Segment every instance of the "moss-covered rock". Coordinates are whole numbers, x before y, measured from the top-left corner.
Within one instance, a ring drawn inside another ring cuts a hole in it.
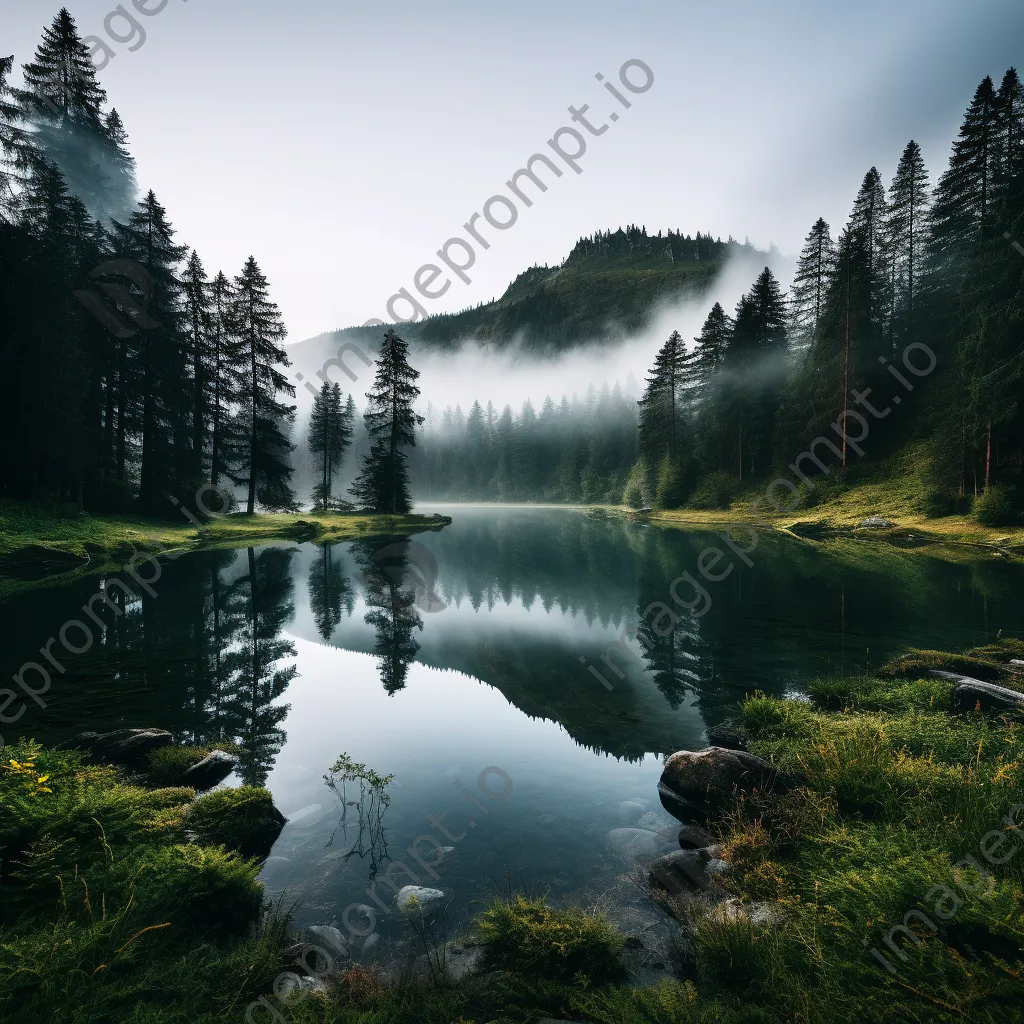
[[[198,798],[189,808],[185,823],[199,843],[224,846],[248,857],[264,858],[268,855],[286,820],[274,804],[271,793],[263,788],[245,786],[235,789],[222,789]]]

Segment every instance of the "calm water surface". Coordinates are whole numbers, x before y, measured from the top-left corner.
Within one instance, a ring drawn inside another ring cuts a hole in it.
[[[332,545],[288,544],[191,554],[165,565],[154,596],[130,603],[88,654],[67,656],[42,709],[32,706],[8,732],[51,742],[83,729],[154,726],[172,729],[185,741],[236,740],[245,746],[236,781],[267,785],[289,820],[262,874],[270,893],[286,892],[300,924],[338,922],[349,904],[371,902],[364,892],[375,869],[402,859],[419,880],[449,893],[452,924],[473,914],[482,898],[516,883],[573,901],[610,898],[627,888],[629,826],[651,830],[640,849],[649,856],[674,847],[674,823],[660,807],[655,789],[664,754],[705,745],[707,728],[729,717],[745,692],[797,695],[814,675],[871,668],[906,646],[951,648],[1024,632],[1024,571],[996,560],[961,566],[863,541],[816,545],[785,538],[762,538],[747,565],[715,535],[667,531],[560,509],[443,508],[455,521],[442,531]],[[0,661],[9,676],[72,617],[100,584],[97,579],[39,587],[4,603]],[[394,779],[379,827],[339,801],[322,777],[341,752]],[[725,551],[703,596],[685,579],[675,591],[691,612],[672,600],[671,582],[688,571],[697,580],[697,557],[710,545]],[[434,880],[405,851],[424,832],[452,847]],[[391,889],[377,885],[385,905]]]

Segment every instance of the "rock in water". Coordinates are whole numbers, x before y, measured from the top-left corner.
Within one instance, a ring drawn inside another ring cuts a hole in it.
[[[705,850],[676,850],[652,862],[648,871],[648,881],[652,886],[675,894],[708,888],[707,868],[709,858]]]
[[[56,750],[89,750],[100,737],[99,733],[92,731],[87,731],[75,735],[60,743],[53,748]]]
[[[686,824],[680,830],[678,836],[678,842],[681,849],[701,849],[711,846],[715,841],[711,833],[699,826],[692,824]]]
[[[200,791],[209,789],[221,782],[233,771],[238,762],[236,755],[220,750],[215,750],[190,768],[182,775],[179,784],[193,788]]]
[[[647,829],[632,827],[634,828],[617,828],[610,831],[607,836],[607,843],[613,854],[626,863],[630,865],[651,860],[668,851],[673,845],[671,837]]]
[[[347,958],[349,954],[349,948],[347,942],[339,929],[328,925],[313,925],[304,929],[309,941],[320,945],[325,949],[335,958]]]
[[[433,918],[443,911],[445,905],[446,895],[442,890],[411,885],[399,890],[396,899],[396,906],[400,913],[411,919],[425,921]]]
[[[621,821],[627,824],[635,824],[645,812],[645,808],[643,804],[634,800],[620,802],[618,808],[619,816]]]
[[[659,791],[666,809],[684,821],[693,816],[716,817],[729,810],[738,794],[750,794],[756,790],[783,791],[806,782],[798,774],[779,772],[767,761],[749,752],[710,747],[700,752],[680,751],[667,758],[659,784]]]

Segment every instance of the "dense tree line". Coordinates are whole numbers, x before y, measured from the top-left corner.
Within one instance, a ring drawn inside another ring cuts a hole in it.
[[[547,396],[538,413],[528,400],[517,413],[507,404],[500,413],[491,402],[474,401],[466,415],[460,405],[440,412],[428,402],[423,435],[411,466],[416,494],[421,497],[495,501],[618,502],[636,451],[637,403],[616,384],[613,388],[589,389],[584,399],[563,397],[558,404]]]
[[[691,349],[674,333],[660,349],[642,398],[637,462],[627,487],[626,501],[671,506],[687,502],[723,504],[742,483],[765,478],[787,466],[818,437],[829,438],[818,450],[841,479],[855,457],[843,432],[829,429],[847,409],[864,416],[870,424],[872,459],[913,443],[928,483],[928,512],[952,511],[960,497],[983,495],[989,518],[1009,522],[1024,504],[1021,491],[1024,411],[1019,402],[1024,354],[1024,260],[1011,243],[1024,234],[1024,103],[1017,71],[1009,69],[998,88],[986,77],[971,100],[947,168],[932,191],[919,144],[908,142],[888,189],[874,166],[865,175],[846,225],[835,239],[821,217],[811,226],[788,297],[766,267],[730,316],[716,303]],[[934,353],[935,376],[923,388],[916,379],[931,374]]]
[[[0,491],[4,496],[74,502],[97,512],[137,508],[146,513],[169,512],[168,497],[192,506],[197,489],[205,485],[239,487],[248,507],[293,508],[288,424],[295,410],[283,398],[295,394],[280,368],[289,364],[281,344],[286,332],[264,275],[252,257],[233,279],[220,272],[209,278],[197,253],[178,241],[166,211],[151,190],[138,197],[126,132],[116,110],[104,111],[106,97],[72,17],[62,8],[46,31],[33,59],[23,67],[23,89],[10,86],[13,58],[0,59],[0,289],[3,293],[3,331],[0,361],[10,396],[1,413]],[[203,503],[217,509],[217,499],[207,496]]]
[[[731,236],[726,243],[698,231],[694,236],[670,230],[664,234],[648,235],[645,226],[628,225],[615,231],[599,231],[590,236],[579,239],[563,263],[564,267],[574,267],[589,261],[611,262],[621,257],[629,257],[632,264],[636,256],[661,258],[671,264],[689,261],[720,261],[736,246]]]

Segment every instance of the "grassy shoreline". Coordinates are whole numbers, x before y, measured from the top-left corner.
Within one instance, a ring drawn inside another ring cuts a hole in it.
[[[345,540],[376,534],[405,533],[448,525],[450,518],[412,514],[399,516],[350,513],[262,513],[251,516],[237,513],[213,519],[199,528],[183,516],[180,523],[134,516],[97,516],[71,513],[64,515],[45,506],[4,501],[0,503],[0,556],[7,564],[42,562],[48,557],[73,565],[76,561],[124,558],[136,551],[195,549],[273,539]]]
[[[649,511],[641,514],[624,506],[608,507],[616,514],[624,514],[661,527],[689,530],[718,529],[733,523],[759,524],[803,540],[820,541],[843,538],[894,543],[911,551],[918,547],[942,558],[944,549],[952,554],[957,547],[999,557],[1024,558],[1024,522],[1007,526],[986,526],[969,514],[930,515],[926,513],[925,485],[913,467],[885,466],[885,474],[835,487],[822,487],[817,491],[801,490],[802,503],[791,512],[778,512],[767,503],[765,483],[746,489],[724,508],[684,508]],[[875,515],[892,523],[892,528],[860,528],[859,523]],[[779,501],[789,501],[789,493],[782,491]]]

